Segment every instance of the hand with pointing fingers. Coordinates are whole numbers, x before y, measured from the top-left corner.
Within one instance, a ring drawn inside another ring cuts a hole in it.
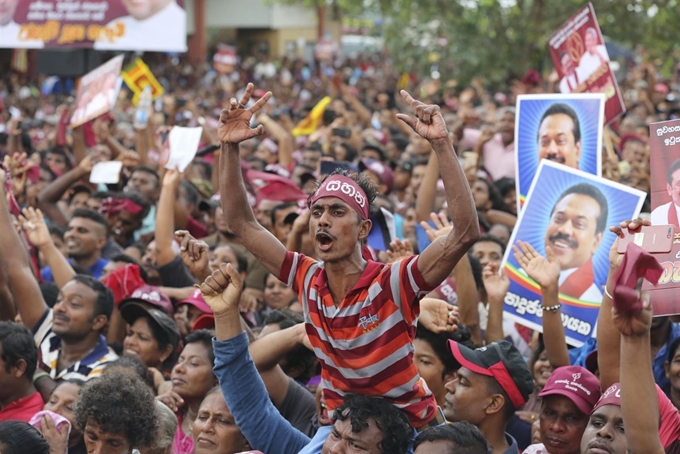
[[[415,118],[406,114],[398,113],[396,117],[403,121],[407,124],[420,136],[428,140],[433,140],[448,139],[449,135],[445,122],[441,114],[439,106],[435,105],[428,105],[415,99],[407,91],[403,90],[399,94],[409,103],[415,114]]]
[[[218,130],[218,137],[223,144],[236,144],[260,135],[264,133],[264,126],[260,125],[254,129],[249,128],[252,117],[268,102],[272,95],[269,91],[249,108],[246,108],[251,99],[254,88],[253,84],[249,83],[243,96],[239,102],[235,98],[231,98],[229,108],[222,111],[219,121]]]

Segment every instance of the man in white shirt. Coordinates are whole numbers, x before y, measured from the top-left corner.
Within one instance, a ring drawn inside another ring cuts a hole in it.
[[[186,12],[173,0],[122,0],[130,15],[115,19],[108,24],[94,45],[96,50],[136,50],[174,52],[183,52],[187,50],[186,41]],[[111,36],[106,33],[107,30],[116,30],[123,27],[124,33],[122,37]]]
[[[575,66],[569,53],[565,51],[563,51],[560,56],[561,69],[563,76],[560,82],[560,92],[565,93],[571,93],[578,87],[579,81]]]
[[[607,224],[608,210],[608,203],[603,193],[594,185],[587,183],[577,183],[564,191],[558,199],[551,212],[549,223],[545,233],[545,246],[551,248],[560,264],[559,292],[584,301],[599,302],[602,298],[601,291],[594,282],[595,275],[592,262],[592,258],[600,245]]]
[[[659,206],[652,211],[651,216],[651,221],[653,225],[662,225],[671,224],[676,226],[676,228],[680,228],[680,216],[677,214],[680,213],[680,159],[676,159],[671,165],[667,172],[667,192],[672,199],[671,202]]]
[[[608,54],[605,46],[598,43],[597,31],[594,28],[590,27],[585,31],[585,41],[586,51],[581,57],[577,71],[579,80],[584,82],[601,66],[609,62]]]
[[[44,47],[44,43],[39,40],[28,40],[20,39],[20,32],[21,26],[14,21],[13,18],[18,4],[18,0],[0,0],[0,48],[40,48]]]

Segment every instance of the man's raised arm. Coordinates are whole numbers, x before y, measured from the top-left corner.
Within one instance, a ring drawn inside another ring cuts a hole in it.
[[[254,87],[249,83],[241,100],[231,99],[229,108],[222,111],[218,128],[218,133],[221,143],[220,172],[220,185],[221,201],[225,219],[229,232],[236,236],[239,242],[255,256],[269,272],[278,277],[286,254],[286,249],[278,240],[256,221],[248,200],[241,169],[239,150],[239,143],[260,135],[265,131],[262,124],[255,129],[250,129],[250,122],[254,113],[258,112],[271,96],[269,91],[250,108],[245,108],[250,100]]]
[[[0,265],[4,269],[8,279],[9,286],[24,324],[30,329],[33,330],[45,313],[48,307],[45,303],[36,278],[34,275],[26,246],[14,228],[9,210],[5,188],[6,172],[0,168],[0,233]]]
[[[397,114],[397,117],[406,123],[418,134],[429,141],[438,159],[440,173],[444,184],[448,209],[454,227],[447,236],[438,238],[422,252],[418,260],[418,267],[427,284],[434,286],[439,285],[449,274],[459,260],[480,236],[476,210],[467,180],[456,155],[443,118],[438,105],[427,105],[412,98],[407,92],[402,90],[401,95],[410,105],[415,113],[415,118],[404,114]]]

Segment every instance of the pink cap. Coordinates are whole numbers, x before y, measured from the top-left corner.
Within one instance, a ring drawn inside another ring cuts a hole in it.
[[[367,170],[371,172],[377,176],[381,183],[387,187],[387,193],[391,192],[393,185],[393,173],[391,168],[387,165],[382,162],[367,158],[363,159],[359,162],[359,169],[363,171],[363,170]]]
[[[599,400],[595,405],[592,411],[594,412],[601,407],[606,405],[610,405],[621,406],[621,392],[619,383],[615,383],[606,390],[602,394]]]
[[[601,394],[599,381],[593,373],[582,367],[578,366],[564,366],[554,370],[543,389],[539,394],[540,397],[555,395],[560,395],[568,398],[576,405],[583,414],[590,415]]]
[[[122,305],[130,301],[139,301],[150,304],[159,308],[172,317],[173,313],[173,306],[168,296],[161,292],[159,288],[157,287],[147,285],[143,285],[134,290],[130,296],[122,300],[120,304]]]
[[[178,305],[183,304],[189,304],[197,308],[202,312],[206,314],[212,314],[212,310],[210,308],[204,300],[201,293],[199,289],[195,289],[192,293],[188,299],[179,302]]]

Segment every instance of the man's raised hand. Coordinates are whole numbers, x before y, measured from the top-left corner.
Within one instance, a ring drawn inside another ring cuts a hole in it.
[[[513,246],[514,256],[521,268],[526,272],[529,277],[535,281],[542,287],[546,287],[552,285],[557,285],[561,269],[552,249],[548,246],[546,249],[547,259],[540,255],[529,243],[519,241]]]
[[[42,212],[31,207],[23,209],[22,214],[24,214],[19,219],[22,226],[27,235],[30,242],[36,248],[40,249],[52,243],[52,239],[50,235],[49,230],[45,222]]]
[[[218,137],[223,144],[236,144],[260,135],[264,133],[264,126],[260,125],[254,129],[250,129],[250,123],[252,116],[260,110],[268,101],[272,95],[269,91],[249,108],[246,107],[250,101],[254,88],[253,83],[248,83],[244,94],[240,101],[235,98],[231,98],[229,108],[223,110],[220,116],[218,128]]]
[[[398,113],[396,117],[403,121],[407,124],[420,136],[428,140],[448,139],[449,135],[445,122],[441,114],[439,106],[435,105],[428,105],[415,99],[405,90],[401,90],[400,95],[409,103],[415,114],[415,118],[406,114]]]
[[[222,263],[199,287],[205,301],[216,316],[228,313],[238,314],[240,298],[243,287],[242,279],[230,264]]]
[[[502,270],[499,272],[499,265],[495,263],[488,263],[483,269],[483,284],[488,296],[489,301],[503,301],[504,298],[510,287],[510,283],[509,279]]]

